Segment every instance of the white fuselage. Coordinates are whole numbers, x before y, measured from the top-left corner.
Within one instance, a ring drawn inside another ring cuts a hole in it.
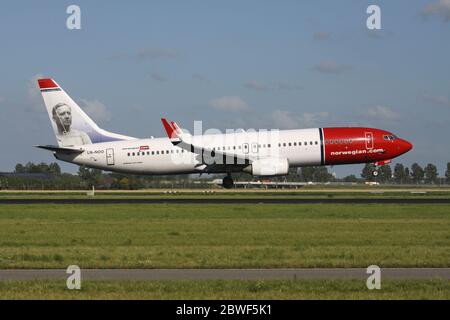
[[[139,139],[82,145],[84,152],[77,155],[56,154],[57,159],[104,170],[140,174],[171,174],[194,173],[203,172],[202,162],[198,155],[173,145],[168,138],[153,138],[149,139]],[[321,158],[321,151],[323,156],[323,144],[321,140],[319,127],[314,129],[286,130],[278,130],[263,132],[243,132],[223,134],[192,136],[192,143],[213,150],[230,154],[242,155],[254,158],[265,158],[270,157],[287,159],[290,167],[318,165],[324,164]],[[231,166],[222,166],[214,172],[228,172]]]

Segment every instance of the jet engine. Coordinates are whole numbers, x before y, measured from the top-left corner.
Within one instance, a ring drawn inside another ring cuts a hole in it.
[[[284,175],[288,174],[289,166],[288,159],[284,158],[264,158],[253,161],[250,165],[243,169],[243,171],[251,174],[255,176],[271,176]]]

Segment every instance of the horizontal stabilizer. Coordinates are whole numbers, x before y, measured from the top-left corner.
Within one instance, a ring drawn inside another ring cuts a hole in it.
[[[84,150],[79,148],[60,147],[56,146],[48,145],[39,145],[35,146],[35,147],[59,153],[72,154],[78,154],[84,152]]]

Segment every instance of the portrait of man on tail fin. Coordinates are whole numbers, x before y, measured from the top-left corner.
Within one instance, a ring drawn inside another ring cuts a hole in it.
[[[90,137],[84,132],[71,128],[72,124],[72,111],[70,106],[65,103],[58,103],[53,107],[52,112],[52,118],[55,123],[57,127],[57,139],[61,146],[65,147],[69,147],[90,144],[92,144]]]

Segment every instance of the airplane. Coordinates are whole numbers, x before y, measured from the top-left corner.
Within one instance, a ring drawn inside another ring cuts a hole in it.
[[[241,131],[223,134],[212,134],[192,135],[179,127],[175,122],[161,118],[167,137],[142,139],[110,132],[100,128],[52,78],[38,79],[38,83],[57,141],[57,145],[39,145],[35,147],[51,151],[58,160],[103,170],[130,174],[157,175],[206,173],[225,174],[221,184],[225,188],[231,188],[235,185],[231,173],[246,172],[254,176],[266,177],[287,175],[290,168],[309,166],[328,166],[363,163],[371,163],[375,165],[373,175],[378,176],[378,167],[389,163],[395,158],[411,150],[412,144],[388,131],[374,128],[358,127],[338,127],[280,130]]]

